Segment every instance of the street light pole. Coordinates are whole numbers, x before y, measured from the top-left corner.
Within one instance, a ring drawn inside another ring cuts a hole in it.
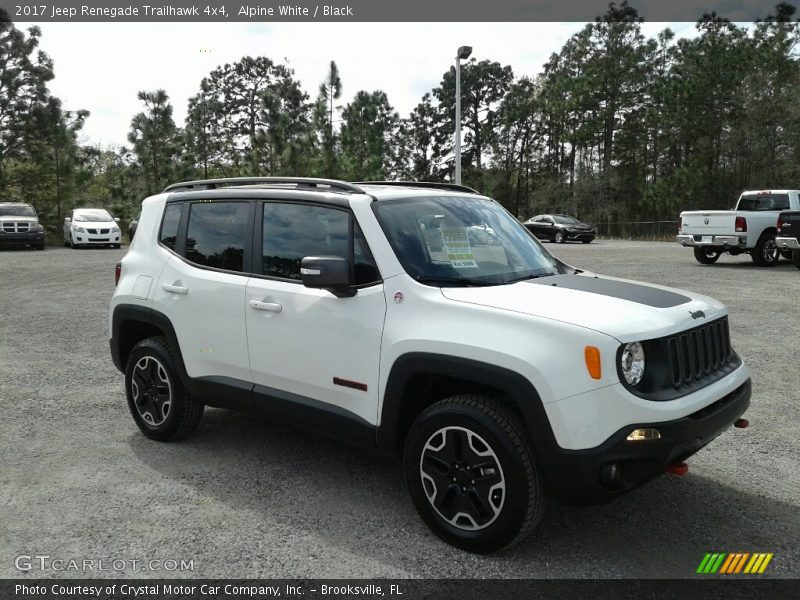
[[[455,98],[455,130],[454,145],[455,177],[455,184],[460,185],[462,180],[461,173],[461,96],[460,73],[460,61],[469,57],[472,51],[472,47],[467,46],[463,46],[458,48],[456,59],[456,75]]]

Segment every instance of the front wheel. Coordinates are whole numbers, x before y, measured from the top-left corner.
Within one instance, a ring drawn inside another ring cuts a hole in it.
[[[694,255],[697,261],[703,264],[712,264],[716,262],[721,255],[721,251],[714,251],[706,248],[698,247],[694,247]]]
[[[535,453],[523,424],[500,404],[484,396],[466,394],[445,399],[426,409],[413,423],[406,442],[404,454],[404,473],[411,497],[419,514],[435,534],[450,544],[471,552],[484,553],[506,548],[523,540],[536,528],[544,513],[544,488]]]
[[[149,438],[160,441],[170,441],[182,438],[194,431],[201,421],[204,405],[188,395],[177,374],[176,362],[164,338],[160,337],[143,339],[133,348],[128,359],[125,375],[126,394],[130,411],[138,427]]]
[[[583,244],[588,244],[592,242],[592,239],[583,239],[585,240],[581,240]]]
[[[764,233],[758,241],[751,252],[751,259],[755,265],[763,267],[769,267],[777,265],[779,260],[780,252],[775,241],[775,234]]]

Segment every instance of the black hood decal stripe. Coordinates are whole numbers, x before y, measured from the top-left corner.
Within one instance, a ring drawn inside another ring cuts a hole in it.
[[[594,276],[571,274],[566,274],[539,278],[526,282],[531,284],[553,286],[603,295],[633,302],[657,308],[669,308],[690,302],[690,298],[680,294],[640,284],[604,279]]]

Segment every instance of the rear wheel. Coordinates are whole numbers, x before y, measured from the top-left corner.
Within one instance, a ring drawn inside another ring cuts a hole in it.
[[[565,236],[563,232],[559,231],[555,233],[554,240],[557,243],[564,243],[565,241]]]
[[[779,258],[779,250],[775,242],[775,233],[764,233],[760,238],[751,252],[751,259],[755,265],[765,267],[769,267],[777,265]]]
[[[792,261],[795,266],[799,269],[800,269],[800,250],[794,250],[792,253]]]
[[[130,411],[138,427],[149,438],[160,441],[170,441],[182,438],[194,431],[200,423],[204,408],[203,404],[188,395],[177,374],[176,362],[164,338],[154,337],[140,341],[133,349],[128,359],[125,376],[126,394]]]
[[[792,260],[792,251],[790,250],[780,250],[780,256],[785,259],[788,260]]]
[[[694,255],[697,261],[703,264],[712,264],[716,262],[720,256],[722,252],[700,247],[694,247]]]
[[[455,546],[472,552],[483,553],[498,550],[522,541],[536,528],[544,513],[544,489],[535,453],[522,422],[498,403],[487,397],[467,394],[445,399],[426,409],[414,422],[407,438],[404,455],[405,478],[414,504],[426,524],[443,540]]]

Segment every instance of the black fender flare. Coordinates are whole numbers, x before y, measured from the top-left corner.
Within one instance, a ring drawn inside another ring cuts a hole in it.
[[[382,405],[380,425],[377,432],[377,448],[394,454],[402,442],[401,435],[404,392],[408,381],[416,375],[426,375],[443,376],[494,389],[502,393],[503,400],[510,403],[523,417],[525,425],[541,459],[543,469],[547,476],[548,464],[552,465],[553,461],[547,460],[557,452],[558,447],[539,393],[528,379],[515,371],[487,363],[458,357],[421,352],[401,355],[392,366],[388,379]]]

